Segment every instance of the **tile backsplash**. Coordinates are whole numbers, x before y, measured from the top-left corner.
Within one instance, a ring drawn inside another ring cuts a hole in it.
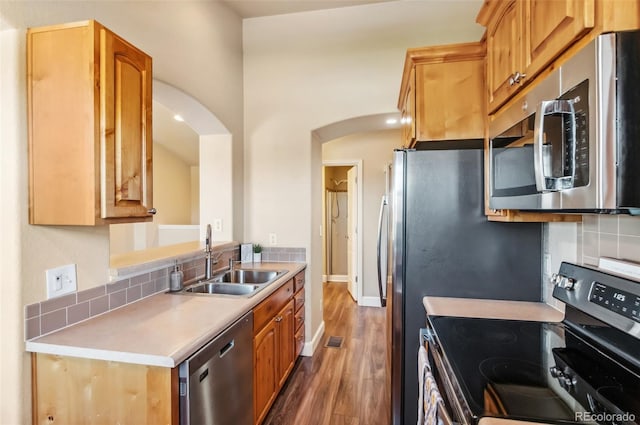
[[[624,215],[585,215],[581,224],[569,223],[549,223],[544,226],[545,252],[543,282],[543,299],[553,305],[557,304],[552,297],[553,286],[549,279],[551,274],[558,271],[561,262],[566,261],[589,266],[597,266],[600,257],[606,257],[640,263],[640,217]]]
[[[139,265],[131,269],[137,271],[122,279],[82,291],[25,306],[25,339],[30,340],[115,309],[168,289],[169,274],[173,267],[165,265],[155,270],[145,271]],[[306,248],[264,247],[262,258],[262,262],[306,262]],[[180,259],[178,263],[184,274],[184,283],[189,284],[204,276],[205,261],[203,255],[201,253]],[[213,266],[213,272],[227,268],[229,259],[239,260],[239,245],[231,248],[214,249],[213,257],[218,259]]]
[[[134,302],[154,294],[166,291],[169,286],[168,282],[169,274],[174,266],[165,266],[159,269],[151,271],[142,271],[133,276],[78,292],[36,303],[25,306],[25,339],[29,340],[63,328]],[[186,285],[204,275],[204,258],[202,254],[181,259],[178,263],[184,274],[184,281]],[[213,267],[214,271],[228,267],[229,258],[239,259],[239,250],[237,246],[231,249],[222,250],[218,261]]]
[[[262,255],[262,262],[306,262],[306,248],[297,248],[275,247],[264,247]]]
[[[610,215],[583,215],[582,240],[578,242],[578,255],[582,263],[586,265],[597,265],[599,257],[607,257],[632,261],[640,263],[640,217],[635,217],[623,215],[616,216]]]
[[[148,296],[168,289],[168,272],[171,268],[164,269],[146,273],[133,277],[95,287],[87,290],[74,293],[25,306],[25,339],[29,340],[104,313]]]

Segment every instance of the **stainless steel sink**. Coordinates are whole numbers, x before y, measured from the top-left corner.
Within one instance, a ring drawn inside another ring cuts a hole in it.
[[[181,294],[220,295],[250,297],[266,287],[286,273],[286,270],[266,270],[244,269],[230,270],[213,276],[211,279],[193,284],[188,286],[176,293]]]
[[[214,277],[214,280],[222,282],[228,282],[246,284],[263,284],[271,282],[285,273],[284,271],[268,270],[239,269],[237,270],[230,270],[218,277]]]
[[[199,283],[188,287],[183,290],[186,293],[211,294],[238,295],[251,295],[261,289],[261,285],[234,283],[205,282],[203,283]]]

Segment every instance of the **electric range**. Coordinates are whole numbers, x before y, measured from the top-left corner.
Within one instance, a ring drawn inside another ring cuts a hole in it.
[[[455,422],[466,424],[478,423],[482,418],[504,418],[514,420],[558,424],[575,423],[640,424],[640,283],[586,267],[563,263],[558,274],[553,276],[555,297],[566,304],[565,319],[560,323],[440,316],[428,316],[428,330],[430,361],[448,411]]]

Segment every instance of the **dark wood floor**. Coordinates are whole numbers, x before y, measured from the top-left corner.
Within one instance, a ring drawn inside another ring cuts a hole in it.
[[[387,425],[389,421],[390,401],[386,383],[386,328],[385,309],[372,307],[358,307],[347,292],[345,283],[324,283],[324,310],[325,334],[313,357],[300,357],[291,375],[263,423],[269,425]],[[344,338],[341,348],[324,347],[329,336],[340,336]]]

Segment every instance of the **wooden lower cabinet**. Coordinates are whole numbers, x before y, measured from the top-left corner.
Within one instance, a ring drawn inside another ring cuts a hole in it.
[[[254,336],[254,407],[255,423],[260,423],[266,415],[270,406],[276,397],[278,388],[278,378],[276,377],[277,349],[276,322],[272,321],[267,324],[263,329]]]
[[[296,359],[301,352],[304,345],[304,298],[305,270],[302,270],[286,283],[258,305],[254,310],[254,416],[256,425],[262,423],[279,392],[293,369]]]
[[[92,424],[96,425],[127,424],[179,425],[178,369],[174,368],[141,365],[36,353],[32,356],[32,421],[33,425],[72,424]]]
[[[277,341],[279,345],[278,356],[278,374],[279,380],[278,384],[279,388],[285,383],[286,379],[293,368],[296,356],[294,344],[295,340],[294,302],[291,299],[276,318],[277,328]]]
[[[254,334],[254,401],[255,423],[261,423],[268,412],[280,389],[286,380],[293,367],[296,356],[294,350],[294,302],[291,298],[284,307],[261,329]]]

